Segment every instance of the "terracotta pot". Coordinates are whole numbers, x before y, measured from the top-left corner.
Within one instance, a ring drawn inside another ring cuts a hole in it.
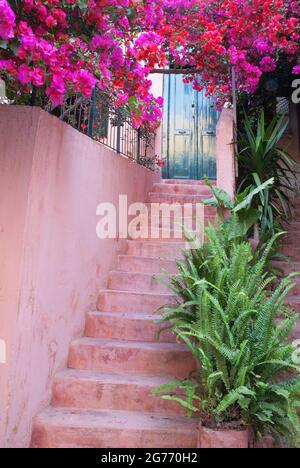
[[[232,429],[216,430],[211,429],[204,427],[200,422],[198,433],[198,443],[197,447],[205,449],[230,449],[234,448],[245,449],[249,448],[249,432],[248,428],[244,430],[230,430]]]
[[[252,441],[252,448],[257,449],[272,449],[276,448],[275,442],[272,436],[268,435],[266,435],[256,441]]]

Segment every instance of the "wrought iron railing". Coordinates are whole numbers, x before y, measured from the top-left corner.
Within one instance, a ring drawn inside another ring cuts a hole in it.
[[[61,108],[60,119],[64,121],[86,135],[112,149],[117,153],[137,162],[152,169],[153,162],[149,155],[151,145],[154,135],[142,127],[137,129],[133,124],[130,111],[128,107],[121,108],[112,106],[108,97],[102,93],[96,87],[90,100],[78,95],[67,98],[64,104]]]

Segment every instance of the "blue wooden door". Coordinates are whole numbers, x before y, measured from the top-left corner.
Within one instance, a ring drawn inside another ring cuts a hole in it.
[[[206,177],[212,179],[216,179],[216,126],[219,116],[212,99],[205,98],[205,92],[198,92],[194,90],[191,84],[184,84],[182,75],[171,75],[165,78],[164,95],[164,127],[163,148],[164,158],[166,163],[163,176],[172,179],[202,179]]]

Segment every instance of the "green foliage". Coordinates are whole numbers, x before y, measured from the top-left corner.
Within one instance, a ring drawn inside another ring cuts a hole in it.
[[[202,247],[185,252],[185,261],[177,263],[180,275],[170,276],[170,287],[181,300],[176,308],[165,308],[160,323],[169,323],[179,340],[185,342],[198,364],[198,370],[183,382],[172,382],[170,386],[159,387],[155,392],[166,398],[177,401],[185,406],[190,414],[199,412],[200,417],[205,421],[212,423],[227,423],[238,421],[245,425],[251,424],[256,434],[266,432],[282,435],[291,439],[298,437],[299,427],[295,412],[300,405],[300,370],[293,361],[294,348],[288,341],[290,333],[299,317],[295,315],[278,322],[278,318],[284,310],[284,300],[289,291],[294,287],[293,279],[296,273],[291,275],[271,290],[275,277],[265,272],[268,255],[276,238],[270,241],[263,255],[259,259],[254,256],[250,243],[232,235],[225,224],[220,224],[216,229],[210,225],[206,229],[206,242]],[[282,372],[291,374],[290,378],[282,379]],[[235,223],[238,231],[238,220],[234,217]]]
[[[224,190],[214,187],[207,179],[206,183],[211,189],[213,194],[212,198],[202,201],[206,205],[212,206],[217,208],[219,218],[224,224],[223,230],[227,231],[229,237],[234,238],[238,241],[247,240],[252,237],[256,236],[258,241],[255,246],[255,258],[259,258],[263,255],[270,240],[269,235],[265,235],[258,231],[258,226],[261,215],[261,211],[257,207],[257,203],[261,198],[265,198],[266,194],[274,185],[274,177],[261,184],[256,187],[249,186],[242,192],[238,193],[233,201]],[[287,233],[279,230],[274,236],[271,249],[268,249],[269,254],[267,259],[266,266],[271,270],[276,271],[271,262],[273,259],[282,260],[287,260],[287,257],[279,253],[281,245],[281,238]],[[276,273],[280,273],[278,270]]]
[[[213,198],[204,200],[203,203],[217,208],[219,217],[237,237],[245,237],[251,232],[258,221],[260,217],[260,211],[252,205],[257,205],[255,200],[259,197],[264,196],[264,193],[274,185],[274,178],[272,178],[261,184],[256,187],[249,186],[242,192],[238,193],[234,201],[232,201],[229,194],[223,190],[214,186],[206,179],[206,183],[211,189],[213,194]],[[231,211],[231,218],[224,219],[226,211]],[[237,219],[239,223],[235,223]]]
[[[280,141],[287,129],[288,123],[284,116],[275,116],[270,123],[266,123],[264,110],[262,110],[258,118],[254,120],[249,117],[245,114],[244,119],[238,133],[239,190],[240,193],[249,188],[255,189],[265,182],[273,178],[274,184],[268,187],[257,196],[252,205],[259,213],[259,224],[260,238],[269,238],[281,229],[282,221],[289,219],[293,205],[292,204],[292,196],[295,192],[296,181],[297,177],[297,164],[285,150],[280,147]]]

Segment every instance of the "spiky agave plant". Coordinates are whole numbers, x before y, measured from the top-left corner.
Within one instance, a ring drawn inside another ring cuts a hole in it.
[[[179,263],[179,277],[172,277],[171,288],[182,298],[182,304],[173,309],[168,308],[163,315],[162,322],[169,321],[177,337],[188,346],[197,362],[199,370],[194,373],[186,381],[173,381],[156,389],[155,393],[161,394],[163,398],[177,401],[187,408],[189,415],[197,412],[205,423],[212,425],[239,423],[245,425],[251,424],[256,434],[267,432],[295,439],[300,431],[296,408],[300,406],[300,370],[293,360],[294,347],[288,342],[290,333],[298,319],[298,316],[288,318],[278,324],[276,320],[282,309],[285,297],[294,286],[293,279],[296,273],[283,280],[272,293],[269,287],[276,277],[264,272],[269,250],[275,240],[271,241],[261,259],[254,261],[251,246],[248,242],[240,241],[228,237],[222,226],[215,228],[209,226],[206,231],[207,241],[201,248],[186,254],[186,263]],[[291,378],[286,378],[287,373],[291,374]]]

